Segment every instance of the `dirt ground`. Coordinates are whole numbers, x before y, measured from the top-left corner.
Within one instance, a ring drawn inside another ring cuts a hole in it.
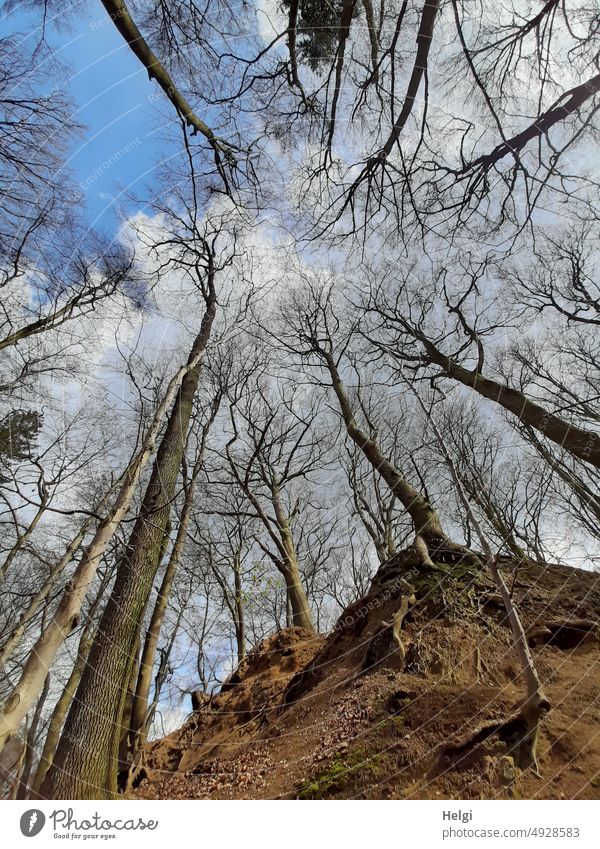
[[[183,727],[166,738],[148,744],[131,775],[131,795],[138,798],[300,798],[422,799],[485,798],[600,799],[600,638],[600,574],[559,566],[503,565],[527,630],[534,657],[551,709],[542,722],[537,749],[539,772],[517,768],[518,723],[512,722],[524,693],[524,683],[501,602],[487,577],[471,569],[442,566],[434,572],[415,573],[405,552],[379,570],[368,595],[345,610],[331,635],[316,637],[295,627],[269,637],[252,652],[219,693],[193,713]],[[381,623],[390,619],[404,591],[398,577],[409,575],[417,600],[404,623],[401,651]]]

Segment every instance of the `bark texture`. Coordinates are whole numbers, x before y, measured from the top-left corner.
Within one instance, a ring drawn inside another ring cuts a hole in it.
[[[193,374],[198,374],[199,365],[205,349],[202,340],[205,334],[207,341],[214,316],[215,300],[213,295],[200,332],[186,365],[180,367],[169,383],[164,395],[156,410],[140,449],[129,465],[123,477],[123,481],[111,510],[100,522],[92,539],[67,585],[48,626],[44,628],[29,654],[20,677],[2,707],[0,714],[0,752],[18,728],[42,690],[46,674],[62,644],[77,624],[83,601],[93,581],[106,549],[129,509],[141,475],[152,455],[165,417],[176,397],[180,397],[186,377],[189,383]],[[208,332],[204,334],[205,326]]]
[[[348,434],[388,485],[393,493],[403,505],[413,521],[416,536],[424,539],[428,544],[450,543],[443,529],[435,509],[424,496],[417,492],[396,467],[385,457],[377,443],[362,430],[355,420],[348,396],[332,353],[322,351],[321,355],[329,371],[333,387]]]
[[[68,680],[53,710],[40,759],[32,785],[32,798],[38,798],[43,782],[53,760],[61,729],[78,685],[92,645],[93,635],[90,621],[81,636],[74,665]]]
[[[214,421],[220,405],[222,394],[220,389],[213,402],[211,414],[203,428],[199,447],[192,472],[188,479],[184,468],[184,501],[177,531],[153,610],[142,651],[139,670],[132,704],[129,741],[133,754],[146,740],[151,721],[151,712],[149,704],[152,675],[159,639],[173,584],[185,546],[192,512],[195,486],[204,462],[207,436]]]
[[[105,610],[62,735],[53,764],[42,787],[42,795],[48,798],[74,799],[111,798],[116,796],[119,747],[119,733],[140,627],[159,564],[160,555],[186,443],[193,402],[200,376],[201,357],[207,346],[216,311],[216,297],[212,286],[202,324],[187,363],[197,363],[184,376],[155,459],[152,474],[145,493],[140,513],[135,523],[124,555],[118,565],[116,581]]]
[[[416,334],[423,345],[430,360],[442,368],[448,376],[468,387],[472,388],[480,395],[498,404],[514,415],[525,424],[531,426],[550,440],[580,459],[600,468],[600,435],[576,426],[551,413],[540,405],[533,402],[523,393],[500,382],[484,376],[478,371],[464,368],[451,358],[445,355],[428,339],[421,334]]]

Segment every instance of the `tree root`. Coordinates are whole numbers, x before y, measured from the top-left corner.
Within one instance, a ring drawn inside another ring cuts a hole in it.
[[[412,547],[415,551],[422,566],[427,569],[438,570],[435,562],[451,565],[462,565],[465,569],[472,567],[475,575],[484,569],[484,565],[479,555],[467,547],[453,541],[449,537],[417,534],[414,539]]]
[[[126,796],[140,784],[147,776],[147,768],[145,752],[143,748],[139,748],[136,752],[132,761],[128,768],[119,774],[118,781],[119,791]]]
[[[410,595],[401,595],[400,604],[391,621],[382,620],[378,629],[371,639],[367,648],[362,666],[361,673],[369,671],[390,656],[388,640],[383,636],[388,629],[392,629],[391,638],[395,644],[396,650],[400,657],[400,667],[404,669],[406,658],[406,652],[401,637],[401,631],[403,623],[410,606],[416,604],[416,597],[412,587],[403,581]]]
[[[434,754],[433,764],[427,775],[431,778],[452,767],[454,761],[463,759],[481,745],[494,736],[506,744],[507,754],[513,757],[516,767],[523,772],[528,769],[541,778],[537,755],[540,723],[550,704],[544,701],[537,705],[525,704],[517,711],[504,720],[489,720],[479,724],[465,736],[440,746]]]
[[[526,635],[530,645],[551,644],[561,648],[573,648],[590,639],[600,640],[600,628],[598,623],[592,620],[582,619],[564,619],[538,622],[527,629]]]

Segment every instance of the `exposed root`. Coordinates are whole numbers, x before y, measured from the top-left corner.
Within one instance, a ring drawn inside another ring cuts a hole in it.
[[[120,772],[118,779],[119,790],[125,795],[128,795],[131,791],[138,787],[147,776],[146,754],[144,748],[139,748],[135,754],[133,760],[127,769]]]
[[[440,746],[434,755],[433,764],[427,776],[431,778],[448,769],[454,768],[470,754],[489,739],[494,737],[506,744],[508,755],[512,756],[516,767],[522,771],[530,769],[535,775],[540,776],[537,754],[540,723],[550,704],[545,701],[537,705],[526,704],[505,720],[489,720],[479,724],[465,736]]]
[[[201,691],[195,690],[190,692],[193,712],[199,712],[206,708],[212,708],[214,693],[208,693]]]
[[[483,570],[484,566],[480,557],[473,551],[467,547],[453,541],[448,537],[440,536],[416,534],[412,547],[416,552],[421,565],[426,569],[435,570],[439,568],[436,563],[452,565],[460,565],[465,568],[472,567],[474,575]]]
[[[479,647],[476,647],[475,652],[475,664],[477,680],[478,682],[482,680],[483,674],[482,662],[481,653]]]
[[[400,633],[402,625],[410,605],[414,605],[416,602],[416,597],[413,592],[410,596],[402,596],[400,606],[396,613],[394,615],[391,622],[382,621],[382,626],[386,627],[392,627],[392,637],[398,648],[402,648],[402,643],[400,637]]]
[[[389,638],[386,633],[388,629],[392,629],[391,637],[395,645],[397,654],[396,658],[401,670],[404,670],[406,663],[406,652],[401,637],[401,631],[403,623],[410,606],[416,604],[416,597],[411,586],[404,582],[410,594],[401,596],[399,608],[393,616],[391,621],[382,620],[379,628],[369,643],[362,666],[361,672],[369,671],[390,656],[389,645]]]
[[[421,565],[430,568],[434,568],[434,564],[430,556],[428,546],[424,538],[421,534],[417,534],[414,539],[413,546],[419,558]]]
[[[600,627],[596,621],[581,619],[565,619],[539,622],[527,629],[527,638],[530,645],[549,644],[565,649],[575,648],[590,639],[600,640]]]

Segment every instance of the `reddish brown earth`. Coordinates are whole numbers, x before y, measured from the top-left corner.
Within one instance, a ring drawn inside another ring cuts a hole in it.
[[[434,571],[415,571],[411,552],[403,552],[381,567],[367,596],[346,609],[331,635],[316,637],[294,627],[271,636],[252,652],[219,693],[170,736],[148,744],[132,777],[135,786],[130,795],[140,798],[600,798],[600,644],[597,624],[600,619],[600,574],[561,566],[540,566],[529,561],[515,573],[508,561],[503,570],[529,633],[543,629],[532,641],[532,652],[552,708],[543,721],[538,745],[539,775],[515,766],[513,730],[504,723],[515,713],[525,689],[502,606],[488,578],[470,567],[441,565]],[[397,578],[408,574],[417,598],[403,628],[404,659],[381,622],[392,618],[403,590]]]

